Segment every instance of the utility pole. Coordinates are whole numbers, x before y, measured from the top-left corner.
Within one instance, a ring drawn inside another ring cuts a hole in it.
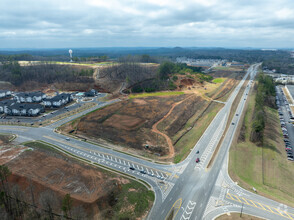
[[[240,212],[240,217],[242,217],[243,207],[244,203],[242,203],[241,214]]]

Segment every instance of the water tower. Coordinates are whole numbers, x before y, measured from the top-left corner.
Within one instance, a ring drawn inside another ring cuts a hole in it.
[[[72,60],[72,54],[73,52],[70,48],[69,50],[70,58],[70,62],[74,62]]]

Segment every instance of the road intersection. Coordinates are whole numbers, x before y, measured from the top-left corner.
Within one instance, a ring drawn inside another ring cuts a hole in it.
[[[159,219],[181,219],[185,220],[194,219],[213,219],[214,217],[227,212],[240,212],[242,208],[246,213],[269,219],[294,219],[294,209],[266,198],[242,189],[230,179],[227,171],[228,163],[228,153],[244,108],[249,91],[253,85],[252,81],[256,75],[259,64],[254,64],[248,69],[247,73],[234,90],[228,100],[224,103],[224,107],[220,110],[186,159],[180,163],[175,165],[164,165],[155,163],[130,155],[100,146],[90,142],[74,138],[66,140],[66,136],[55,132],[55,128],[63,124],[110,103],[99,103],[95,106],[87,110],[56,122],[47,126],[36,128],[32,127],[12,126],[0,126],[0,133],[9,133],[18,135],[17,141],[22,142],[32,140],[44,141],[53,145],[59,150],[73,156],[81,158],[94,165],[100,165],[125,174],[130,175],[147,183],[152,187],[155,193],[155,201],[152,209],[149,214],[148,219],[154,220]],[[242,86],[246,83],[247,76],[251,80],[245,88],[235,114],[226,132],[225,131],[233,103]],[[208,168],[207,167],[212,156],[221,139],[223,140],[212,166]],[[201,162],[197,163],[195,161],[198,156]]]

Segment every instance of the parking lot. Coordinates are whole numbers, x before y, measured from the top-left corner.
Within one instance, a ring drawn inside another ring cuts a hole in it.
[[[290,161],[294,161],[293,156],[293,148],[292,148],[294,141],[294,126],[293,128],[294,117],[291,111],[289,104],[283,91],[281,86],[277,86],[276,89],[276,103],[278,107],[279,116],[284,139],[285,149],[285,150],[287,154],[287,159]]]

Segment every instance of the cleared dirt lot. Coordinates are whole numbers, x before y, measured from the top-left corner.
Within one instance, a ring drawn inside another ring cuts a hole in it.
[[[86,136],[99,139],[99,138],[108,140],[115,144],[124,146],[131,151],[133,149],[137,150],[139,154],[143,155],[147,153],[153,154],[156,153],[164,156],[169,154],[169,146],[165,137],[161,132],[170,136],[172,136],[178,132],[185,124],[189,118],[202,108],[202,106],[207,102],[200,97],[192,94],[190,95],[166,96],[162,97],[149,97],[138,99],[131,99],[120,102],[89,114],[82,118],[70,123],[63,127],[63,130],[68,131],[75,130],[74,134],[81,136]],[[155,129],[154,125],[161,121],[165,124],[159,126]],[[145,148],[147,144],[149,148]],[[174,105],[173,109],[170,108]]]
[[[12,172],[8,179],[11,189],[17,187],[20,189],[23,195],[23,200],[31,204],[33,203],[37,204],[38,208],[46,208],[43,202],[47,200],[55,213],[61,214],[62,200],[67,193],[73,198],[72,216],[75,219],[118,219],[123,217],[131,219],[140,218],[145,215],[151,206],[154,199],[154,194],[141,184],[129,179],[92,166],[86,165],[74,159],[65,156],[57,152],[42,148],[43,146],[39,146],[32,144],[35,150],[29,150],[25,147],[5,147],[0,149],[0,164],[6,164]]]
[[[246,72],[242,69],[234,67],[229,67],[231,68],[217,68],[213,69],[210,73],[213,77],[217,77],[222,78],[223,83],[222,83],[220,87],[210,92],[207,92],[207,96],[212,97],[210,98],[222,101],[226,101],[229,96],[235,87],[243,77],[245,73]]]
[[[196,143],[219,110],[220,110],[224,104],[213,102],[214,99],[225,101],[244,74],[244,71],[236,69],[236,71],[220,70],[214,70],[213,74],[216,79],[214,82],[199,82],[183,76],[179,75],[176,84],[179,83],[180,91],[149,93],[142,93],[138,95],[129,95],[130,99],[123,98],[124,100],[91,113],[83,117],[62,126],[60,129],[64,132],[94,141],[122,151],[154,159],[169,162],[178,162],[184,159],[190,150]]]

